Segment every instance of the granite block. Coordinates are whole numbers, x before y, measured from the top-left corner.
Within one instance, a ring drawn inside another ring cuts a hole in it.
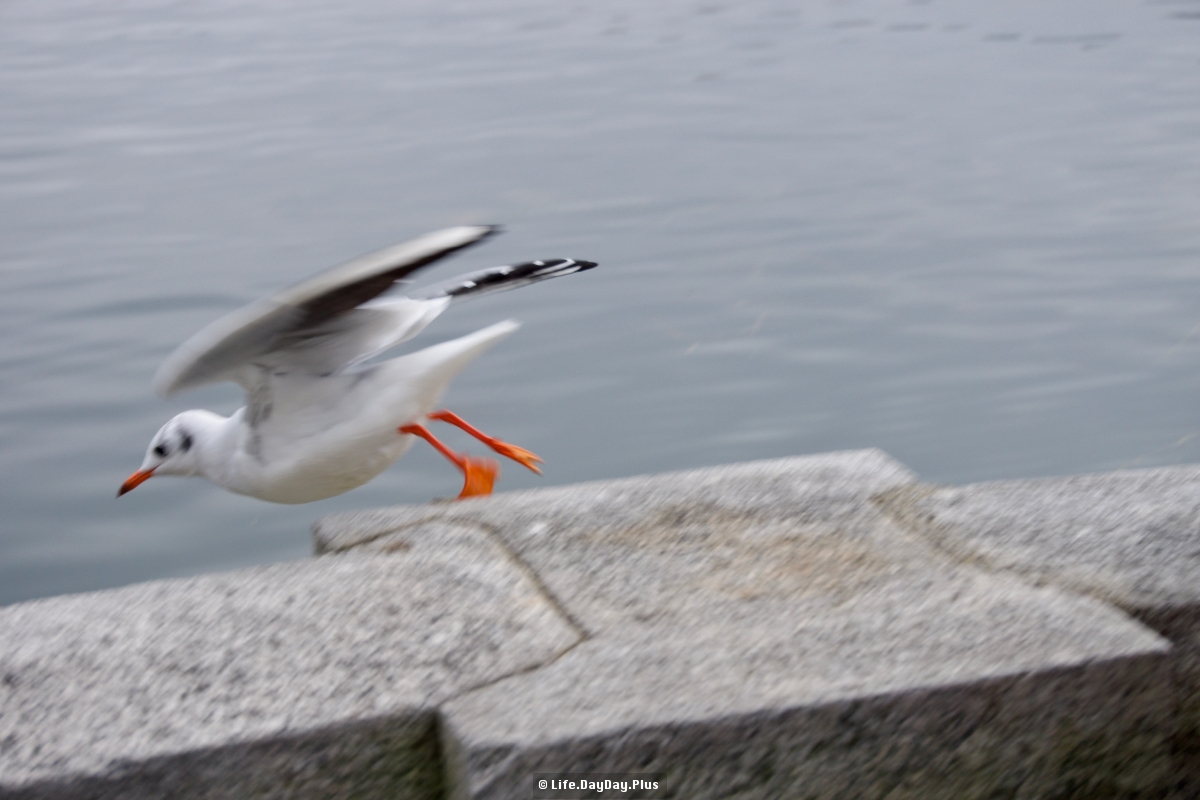
[[[879,497],[881,508],[959,563],[1016,575],[1033,584],[1057,586],[1096,597],[1118,606],[1174,642],[1172,661],[1179,713],[1173,751],[1186,795],[1200,796],[1200,467],[1190,465],[1054,478],[999,481],[956,487],[910,486],[890,491]]]
[[[0,797],[242,798],[433,797],[441,795],[441,775],[434,724],[435,708],[449,696],[553,659],[578,641],[578,634],[485,531],[460,526],[442,530],[438,540],[398,546],[384,552],[346,554],[190,579],[161,581],[108,591],[46,599],[0,608]]]
[[[440,712],[450,794],[457,798],[527,797],[534,772],[662,772],[671,797],[841,797],[1124,796],[1165,791],[1171,784],[1170,738],[1175,721],[1167,641],[1102,601],[961,563],[881,512],[875,498],[916,488],[914,474],[879,451],[854,451],[513,493],[451,504],[383,509],[322,519],[313,530],[322,551],[382,546],[458,524],[484,527],[534,574],[546,592],[586,639],[550,664],[447,699]]]

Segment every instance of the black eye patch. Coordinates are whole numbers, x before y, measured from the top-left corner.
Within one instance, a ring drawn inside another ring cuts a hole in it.
[[[159,457],[165,457],[167,454],[167,448],[163,445],[159,444],[153,450],[154,454]]]
[[[192,446],[193,442],[191,435],[183,432],[180,445],[182,450],[185,452],[189,451]]]

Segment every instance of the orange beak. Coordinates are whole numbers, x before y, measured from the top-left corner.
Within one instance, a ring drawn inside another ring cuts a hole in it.
[[[117,494],[118,497],[132,490],[154,475],[154,468],[147,470],[139,470],[132,474],[121,486]]]

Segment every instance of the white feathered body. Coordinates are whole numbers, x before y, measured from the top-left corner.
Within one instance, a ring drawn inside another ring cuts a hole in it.
[[[468,335],[374,365],[332,375],[319,377],[300,373],[272,377],[270,410],[251,426],[245,406],[227,418],[201,411],[187,413],[201,426],[209,429],[197,454],[200,474],[227,490],[278,503],[304,503],[335,496],[370,481],[398,460],[413,442],[414,436],[398,433],[401,426],[421,422],[436,406],[452,379],[484,350],[519,327],[515,321],[505,321]]]

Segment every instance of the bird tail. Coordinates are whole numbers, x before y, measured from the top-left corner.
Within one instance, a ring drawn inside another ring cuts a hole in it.
[[[420,406],[428,411],[437,402],[453,378],[472,361],[497,342],[521,326],[515,320],[505,320],[462,337],[435,345],[385,362],[378,366],[399,384],[405,384],[415,387]]]
[[[492,268],[468,274],[431,286],[411,295],[416,299],[433,299],[447,296],[454,300],[507,290],[544,280],[590,269],[598,265],[594,262],[562,258],[544,261],[540,260],[513,265]]]

